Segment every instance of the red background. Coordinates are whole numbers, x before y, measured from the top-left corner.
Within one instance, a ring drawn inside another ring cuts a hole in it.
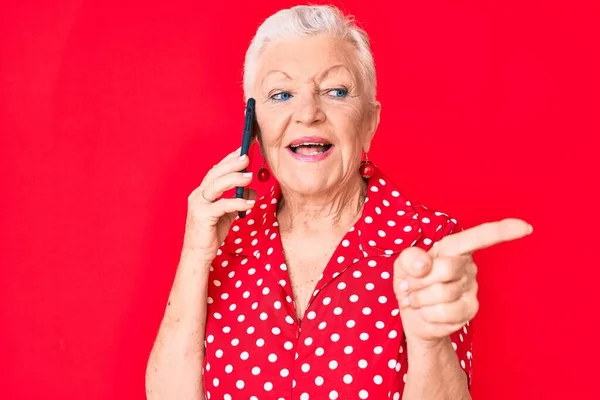
[[[145,366],[177,264],[183,232],[187,195],[199,184],[207,168],[240,144],[243,110],[241,74],[244,51],[261,19],[293,2],[276,0],[232,3],[171,0],[136,4],[113,0],[13,1],[2,3],[0,18],[0,261],[1,268],[0,397],[4,399],[143,399]],[[536,227],[533,236],[478,253],[482,305],[476,324],[473,396],[478,399],[600,398],[597,378],[597,316],[598,148],[592,135],[598,135],[598,43],[593,30],[598,18],[593,9],[570,2],[466,1],[388,2],[346,0],[340,5],[361,20],[372,37],[383,106],[382,121],[370,156],[413,198],[452,214],[466,226],[510,216],[525,218]]]

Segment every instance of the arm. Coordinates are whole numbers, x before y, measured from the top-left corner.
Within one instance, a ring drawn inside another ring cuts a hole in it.
[[[440,271],[433,271],[434,260],[430,258],[433,245],[454,232],[461,230],[455,221],[445,214],[432,212],[417,205],[418,215],[428,217],[431,223],[422,224],[423,238],[432,238],[427,243],[422,239],[416,243],[417,247],[425,251],[430,250],[429,254],[424,254],[414,249],[408,251],[407,265],[419,259],[427,261],[425,269],[431,266],[432,270],[425,274],[429,278],[429,282],[412,280],[406,274],[404,278],[411,282],[412,289],[422,289],[430,285],[429,289],[408,293],[399,293],[400,297],[407,296],[410,306],[399,304],[403,314],[403,322],[407,324],[408,330],[417,330],[421,334],[405,336],[405,347],[407,351],[407,372],[402,400],[460,400],[471,399],[469,392],[470,385],[472,330],[471,326],[458,330],[458,325],[452,324],[444,329],[442,310],[431,308],[429,313],[421,314],[420,309],[442,303],[453,303],[461,293],[457,288],[465,288],[469,285],[457,285],[450,282],[462,279],[466,268],[459,268],[456,274],[448,274],[453,268],[452,262],[441,264],[441,272],[446,269],[446,274],[439,274]],[[446,314],[455,314],[457,308],[451,307],[453,312],[446,310]],[[411,271],[410,264],[406,270]],[[431,324],[432,317],[435,323]]]
[[[409,364],[406,383],[402,399],[407,400],[464,400],[471,399],[467,383],[467,375],[459,364],[456,354],[449,337],[435,343],[424,343],[417,341],[408,341],[407,346]]]
[[[207,313],[207,296],[210,267],[238,212],[250,210],[255,201],[235,198],[220,198],[224,192],[238,186],[247,186],[251,181],[251,175],[237,172],[247,167],[249,160],[247,156],[240,157],[240,148],[227,156],[210,170],[199,187],[194,190],[188,198],[188,213],[183,248],[180,261],[160,328],[148,362],[146,374],[146,392],[148,400],[204,400],[203,377],[204,341]]]
[[[197,254],[192,250],[183,250],[179,265],[160,328],[148,362],[146,374],[146,394],[148,400],[163,400],[170,399],[193,400],[204,400],[202,374],[203,370],[205,325],[206,321],[207,288],[209,269],[201,254]]]

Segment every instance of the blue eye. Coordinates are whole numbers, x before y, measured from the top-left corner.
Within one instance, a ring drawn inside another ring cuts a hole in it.
[[[339,88],[335,88],[337,89],[332,89],[327,92],[329,94],[333,97],[338,98],[342,98],[347,96],[348,95],[348,91],[347,89]]]
[[[279,92],[270,97],[272,100],[279,101],[286,101],[293,97],[292,96],[289,92]]]

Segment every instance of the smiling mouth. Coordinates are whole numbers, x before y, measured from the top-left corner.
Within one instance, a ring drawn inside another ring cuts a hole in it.
[[[289,148],[293,153],[297,154],[306,155],[308,156],[321,154],[327,152],[333,145],[329,143],[301,143],[303,144],[290,145]]]

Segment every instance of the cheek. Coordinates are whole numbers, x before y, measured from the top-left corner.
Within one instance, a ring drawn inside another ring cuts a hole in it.
[[[260,127],[260,138],[265,148],[276,147],[280,146],[282,144],[286,122],[288,119],[284,110],[273,110],[268,112],[264,112],[257,116],[257,121]]]
[[[336,133],[342,141],[346,143],[351,142],[361,143],[362,139],[364,115],[362,108],[353,104],[344,104],[344,105],[331,108],[328,112],[328,118],[336,131]]]
[[[362,108],[359,103],[354,101],[348,102],[342,102],[330,104],[327,108],[328,113],[334,114],[337,116],[345,116],[346,119],[351,120],[355,122],[359,119],[362,113]]]

